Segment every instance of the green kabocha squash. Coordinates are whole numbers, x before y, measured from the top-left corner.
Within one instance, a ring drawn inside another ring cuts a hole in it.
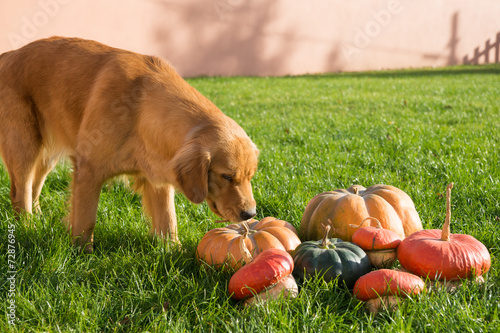
[[[338,277],[338,284],[346,283],[347,288],[352,289],[357,279],[371,271],[371,264],[369,259],[365,252],[358,246],[352,243],[336,238],[328,239],[328,233],[331,227],[329,226],[324,226],[325,232],[322,240],[302,242],[295,250],[293,255],[295,268],[293,272],[300,280],[310,276],[321,276],[327,282]]]

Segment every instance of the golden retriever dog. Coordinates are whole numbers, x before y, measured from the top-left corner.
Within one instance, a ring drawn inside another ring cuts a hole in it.
[[[206,200],[211,210],[219,216],[233,222],[244,221],[256,215],[256,206],[250,182],[257,168],[258,150],[242,128],[178,75],[166,61],[156,57],[138,54],[104,45],[94,41],[75,38],[52,37],[33,42],[17,50],[0,55],[0,152],[10,177],[10,198],[15,211],[31,213],[39,210],[39,198],[45,178],[62,155],[70,156],[73,166],[71,206],[69,226],[74,244],[91,253],[100,191],[105,181],[115,176],[124,174],[133,176],[135,189],[142,194],[143,206],[152,219],[152,232],[178,242],[174,199],[175,189],[180,190],[192,203],[200,203]]]

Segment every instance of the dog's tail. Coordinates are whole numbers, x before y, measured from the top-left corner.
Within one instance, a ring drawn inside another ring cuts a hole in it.
[[[10,51],[0,54],[0,90],[4,89],[4,87],[2,81],[2,76],[4,76],[4,67],[8,65],[5,65],[6,59],[7,59],[9,54],[13,52],[11,51]],[[0,149],[0,164],[2,161],[2,155],[1,146]],[[2,95],[0,92],[0,104],[4,102],[2,99]],[[3,134],[0,130],[0,139]]]

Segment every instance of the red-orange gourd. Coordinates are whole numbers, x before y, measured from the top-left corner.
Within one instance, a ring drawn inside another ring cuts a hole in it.
[[[388,267],[394,263],[397,257],[397,248],[401,242],[401,239],[398,234],[391,230],[382,229],[380,222],[375,217],[366,217],[359,226],[351,225],[351,227],[358,228],[352,237],[352,242],[362,248],[366,253],[372,265],[372,266],[380,268]],[[363,224],[370,219],[375,221],[377,225],[376,227],[369,226],[363,227]]]
[[[372,217],[368,217],[363,220],[361,224],[357,226],[355,224],[350,226],[357,229],[352,237],[352,242],[360,247],[364,250],[372,251],[375,250],[381,250],[394,249],[398,247],[401,242],[401,239],[398,234],[391,230],[383,229],[380,223],[376,218]],[[369,226],[363,227],[364,222],[370,219],[374,219],[377,225],[376,227]]]
[[[263,251],[267,249],[276,248],[285,251],[291,251],[295,249],[300,242],[295,229],[290,223],[271,217],[266,217],[259,221],[253,220],[236,224],[231,224],[225,227],[212,229],[204,235],[197,248],[196,257],[201,261],[220,269],[227,267],[238,269],[243,265],[243,256],[239,245],[240,239],[244,238],[246,246],[253,256],[256,256]]]
[[[386,269],[381,269],[370,272],[358,279],[353,289],[353,293],[356,298],[363,301],[367,301],[373,299],[384,296],[399,296],[405,297],[418,294],[425,288],[424,282],[420,277],[410,273]]]
[[[480,242],[472,236],[463,234],[450,234],[451,206],[450,201],[453,182],[447,186],[446,193],[446,219],[442,230],[435,229],[431,230],[423,230],[415,233],[403,240],[398,248],[398,258],[401,264],[406,270],[423,277],[428,277],[437,280],[455,280],[461,278],[471,278],[475,276],[479,276],[487,272],[491,265],[491,260],[490,255],[486,247]]]
[[[306,207],[302,218],[299,233],[302,240],[318,240],[322,238],[322,225],[331,220],[332,226],[329,237],[335,237],[350,242],[356,229],[351,227],[350,224],[358,224],[367,217],[374,217],[379,220],[383,229],[391,230],[397,233],[401,239],[423,228],[419,216],[411,199],[406,193],[395,187],[387,185],[376,185],[366,188],[360,185],[354,185],[346,189],[340,189],[319,194],[312,198]]]
[[[276,298],[281,296],[293,298],[297,296],[298,292],[298,287],[296,282],[292,275],[294,264],[293,260],[288,252],[278,249],[268,249],[263,251],[254,259],[246,246],[246,236],[239,239],[239,247],[246,265],[235,273],[229,281],[228,290],[234,300],[244,300],[244,305],[246,306]]]
[[[258,294],[267,288],[271,287],[292,273],[294,266],[293,259],[287,252],[280,249],[267,249],[262,252],[252,261],[244,266],[235,273],[229,281],[228,290],[234,300],[241,300]]]

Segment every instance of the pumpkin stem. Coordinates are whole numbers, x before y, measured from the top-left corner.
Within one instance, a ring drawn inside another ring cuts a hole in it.
[[[445,241],[449,241],[450,239],[450,230],[451,210],[451,190],[453,187],[453,183],[449,183],[446,189],[446,218],[442,229],[442,233],[441,240]]]
[[[332,223],[330,219],[328,219],[328,224],[322,224],[322,228],[323,227],[325,231],[324,230],[324,235],[322,239],[322,246],[325,247],[329,244],[328,235],[331,228],[331,225]]]
[[[240,238],[239,245],[240,251],[244,260],[246,264],[248,264],[253,261],[253,257],[250,252],[246,246],[245,241],[247,237],[250,232],[250,228],[245,220],[243,223],[242,221],[242,225],[245,230],[241,237]]]
[[[244,231],[243,236],[245,237],[249,235],[250,233],[250,229],[248,225],[247,221],[243,221],[241,224],[243,227]]]
[[[362,220],[362,222],[358,225],[353,224],[349,224],[349,227],[354,228],[361,228],[365,221],[372,219],[376,222],[376,228],[381,229],[383,229],[381,224],[379,220],[377,218],[369,216]]]

